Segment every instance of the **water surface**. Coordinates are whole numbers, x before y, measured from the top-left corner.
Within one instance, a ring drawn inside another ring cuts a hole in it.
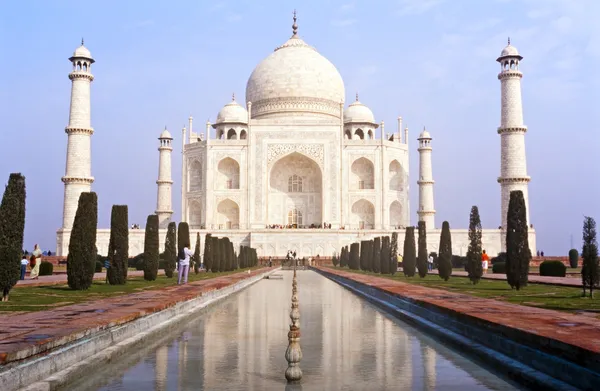
[[[302,359],[300,364],[303,373],[302,390],[421,390],[428,391],[515,390],[517,386],[507,382],[472,361],[387,314],[333,282],[312,271],[298,271]],[[67,388],[71,390],[134,391],[153,390],[159,391],[176,390],[286,390],[284,373],[287,365],[284,355],[287,346],[292,272],[282,270],[283,279],[264,280],[206,309],[190,322],[172,329],[152,344],[126,354],[117,361],[96,369],[78,383]]]

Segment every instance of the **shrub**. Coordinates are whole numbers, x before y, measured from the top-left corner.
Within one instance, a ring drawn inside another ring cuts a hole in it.
[[[198,231],[196,239],[196,243],[194,255],[194,270],[195,274],[199,274],[199,269],[201,265],[200,250],[200,244],[201,246],[200,239],[200,235]]]
[[[358,270],[359,268],[359,264],[360,260],[359,255],[359,243],[352,243],[350,247],[350,259],[349,266],[350,264],[350,269],[354,270]]]
[[[416,248],[414,232],[414,227],[407,227],[406,229],[404,245],[403,254],[404,252],[403,261],[403,272],[405,276],[410,277],[414,277],[416,270]]]
[[[367,248],[366,243],[368,241],[361,241],[360,244],[360,269],[363,270],[367,270],[367,257],[366,252]]]
[[[96,265],[97,251],[96,244],[97,222],[97,195],[93,192],[81,192],[78,202],[78,205],[70,237],[69,250],[67,261],[67,270],[68,284],[71,289],[80,290],[86,290],[91,286]]]
[[[190,248],[191,244],[190,240],[189,227],[188,223],[184,222],[180,222],[178,226],[177,239],[177,253],[179,254],[186,245]]]
[[[493,265],[495,263],[505,263],[506,261],[506,252],[499,252],[497,256],[490,259],[490,263]]]
[[[102,271],[104,264],[102,262],[98,261],[95,262],[95,267],[94,271],[97,273],[103,272]]]
[[[211,237],[210,251],[210,255],[212,264],[211,270],[214,272],[219,272],[220,267],[219,240],[217,237]]]
[[[373,240],[370,240],[365,242],[365,250],[366,262],[365,266],[367,271],[372,271],[373,269]]]
[[[390,274],[393,275],[396,273],[398,266],[397,255],[398,257],[398,235],[397,231],[392,233],[391,242],[391,246],[390,253],[391,251],[390,268]]]
[[[205,237],[204,252],[203,254],[205,270],[207,271],[212,270],[212,251],[211,253],[212,245],[212,235],[208,232]],[[245,249],[244,252],[240,248],[240,257],[244,258],[244,266],[241,267],[248,267],[246,266],[245,253]]]
[[[543,261],[540,265],[539,271],[541,276],[545,276],[564,277],[566,276],[566,266],[560,261]]]
[[[25,200],[26,196],[25,187],[25,177],[18,173],[12,173],[9,177],[8,183],[5,189],[0,206],[0,289],[2,292],[2,301],[8,301],[10,291],[20,278],[20,261],[22,253],[25,221]]]
[[[144,270],[144,253],[141,253],[130,259],[130,263],[131,267],[134,267],[137,271],[141,271]]]
[[[470,281],[474,284],[477,284],[483,275],[482,260],[482,229],[481,222],[477,206],[473,206],[471,210],[470,217],[469,229],[468,233],[469,243],[467,254],[467,262],[466,267]]]
[[[386,236],[382,237],[382,246],[380,262],[380,270],[381,274],[389,274],[390,260],[390,238],[389,236]]]
[[[376,237],[375,239],[374,237],[374,242],[372,255],[373,263],[373,268],[372,272],[376,273],[380,273],[381,269],[381,264],[380,266],[381,258],[381,239],[380,237]]]
[[[338,266],[338,260],[336,255],[334,254],[332,258],[332,262],[335,268],[336,267]]]
[[[497,262],[492,264],[492,272],[498,274],[505,274],[506,272],[506,263],[504,262]]]
[[[452,251],[451,234],[449,225],[448,221],[443,221],[440,239],[439,253],[438,260],[438,269],[439,277],[447,281],[450,277],[452,273]]]
[[[507,254],[506,267],[507,281],[510,286],[517,290],[526,286],[528,281],[529,265],[532,257],[528,241],[528,228],[526,218],[526,207],[523,192],[519,190],[515,191],[511,191],[507,216],[507,233],[506,240]]]
[[[40,265],[39,274],[41,276],[46,276],[53,275],[53,264],[50,262],[46,261],[42,261]]]
[[[428,258],[426,238],[426,223],[423,221],[418,221],[418,251],[417,264],[419,276],[423,278],[427,275],[428,271]]]
[[[109,243],[108,258],[110,262],[110,266],[107,272],[107,278],[110,285],[121,285],[126,283],[127,277],[128,249],[128,235],[129,231],[128,224],[128,209],[127,205],[113,205],[111,213],[111,227]]]
[[[153,281],[157,278],[159,258],[159,222],[157,214],[148,215],[145,232],[144,253],[144,279],[148,281]]]
[[[568,254],[569,258],[569,263],[571,268],[578,268],[579,254],[577,250],[578,249],[571,249]]]
[[[467,258],[464,256],[456,255],[452,255],[452,259],[451,260],[453,269],[454,268],[458,268],[462,269],[464,268],[466,272],[466,268]]]
[[[177,262],[178,253],[177,242],[177,226],[175,222],[170,222],[167,227],[167,231],[165,240],[165,244],[164,257],[165,263],[164,268],[166,277],[171,278],[173,277]]]
[[[599,281],[598,246],[596,236],[596,223],[594,219],[588,216],[584,217],[583,236],[583,246],[582,251],[583,265],[581,273],[582,277],[583,296],[586,297],[586,287],[590,293],[590,298],[593,298],[593,288],[598,285]]]

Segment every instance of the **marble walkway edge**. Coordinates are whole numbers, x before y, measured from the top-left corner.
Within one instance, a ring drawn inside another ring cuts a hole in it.
[[[172,286],[158,289],[60,307],[52,310],[32,312],[0,317],[0,373],[8,364],[39,355],[102,331],[166,309],[216,290],[226,288],[246,279],[262,274],[275,268],[261,268],[248,273],[242,272],[194,282],[181,286]]]

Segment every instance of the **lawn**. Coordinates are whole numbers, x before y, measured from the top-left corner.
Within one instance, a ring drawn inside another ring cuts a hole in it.
[[[473,296],[497,300],[528,306],[576,313],[583,311],[595,313],[600,318],[600,296],[593,299],[581,297],[582,290],[578,288],[530,283],[527,287],[519,291],[511,289],[506,281],[486,280],[482,279],[474,286],[467,277],[452,277],[446,282],[436,275],[427,275],[424,279],[417,276],[408,279],[401,272],[393,276],[382,275],[360,271],[350,271],[358,273],[378,276],[406,283],[410,283],[437,289],[441,289]]]
[[[147,290],[153,290],[176,285],[177,277],[169,278],[163,275],[158,275],[155,281],[146,281],[141,277],[133,277],[128,279],[126,285],[108,285],[103,280],[94,282],[88,291],[71,290],[67,285],[61,285],[13,288],[8,302],[0,302],[0,312],[12,312],[17,311],[24,312],[40,311],[77,303],[140,292]],[[188,281],[193,282],[236,273],[248,270],[240,269],[232,272],[212,273],[202,272],[198,274],[190,273]],[[249,269],[257,269],[257,267]]]

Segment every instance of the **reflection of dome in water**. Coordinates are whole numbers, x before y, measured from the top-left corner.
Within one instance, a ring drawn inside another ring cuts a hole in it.
[[[297,36],[297,26],[294,21],[294,34],[289,40],[258,64],[252,73],[247,83],[246,92],[246,102],[252,102],[252,118],[289,113],[301,113],[332,116],[340,118],[340,104],[344,101],[345,91],[342,78],[335,66],[327,59]]]

